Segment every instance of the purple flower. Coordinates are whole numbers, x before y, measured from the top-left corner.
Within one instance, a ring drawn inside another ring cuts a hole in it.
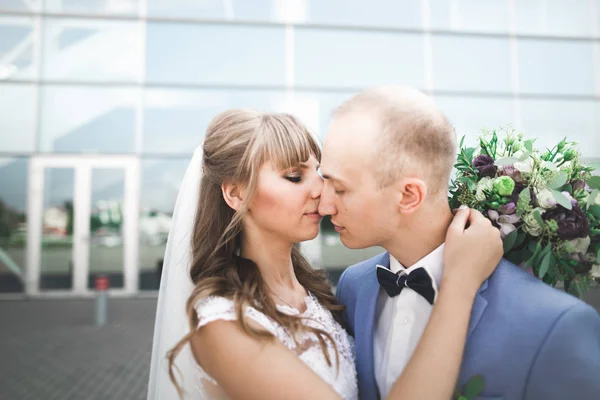
[[[499,176],[508,176],[512,178],[515,182],[521,182],[522,180],[521,173],[512,165],[508,165],[503,167],[501,171],[498,172]]]
[[[573,190],[589,190],[589,186],[586,183],[586,182],[580,179],[578,179],[574,181],[573,182],[572,184]]]
[[[480,177],[495,177],[498,168],[494,164],[494,160],[491,156],[487,155],[479,155],[474,159],[473,163],[473,167],[477,169]]]
[[[584,212],[576,205],[573,206],[572,210],[568,210],[560,205],[552,209],[547,210],[541,217],[545,220],[555,220],[558,225],[557,235],[563,240],[569,240],[586,237],[590,233],[590,228],[588,219]]]
[[[493,210],[488,210],[488,215],[489,219],[493,221],[496,225],[500,227],[501,236],[503,240],[508,235],[517,228],[513,225],[520,221],[520,218],[516,214],[508,215],[500,215],[497,211]]]
[[[516,210],[516,205],[514,202],[510,202],[500,207],[499,210],[501,213],[507,215],[514,214]]]

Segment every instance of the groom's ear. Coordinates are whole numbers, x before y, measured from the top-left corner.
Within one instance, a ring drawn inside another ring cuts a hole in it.
[[[233,210],[238,211],[241,207],[243,203],[243,195],[241,190],[239,186],[235,184],[231,183],[224,183],[221,185],[222,193],[223,197],[225,201]]]
[[[410,214],[416,211],[421,205],[425,199],[427,192],[427,186],[423,180],[415,178],[407,178],[402,181],[400,187],[401,193],[401,197],[398,204],[401,213],[406,214]]]

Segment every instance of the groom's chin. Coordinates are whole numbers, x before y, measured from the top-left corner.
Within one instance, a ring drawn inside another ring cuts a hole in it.
[[[372,246],[369,244],[363,243],[359,240],[353,240],[350,238],[344,236],[346,235],[340,235],[340,240],[341,242],[346,248],[355,250],[358,249],[362,249],[367,248]]]

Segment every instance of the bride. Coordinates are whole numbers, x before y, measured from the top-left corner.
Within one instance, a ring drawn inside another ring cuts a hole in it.
[[[324,272],[311,268],[295,244],[315,238],[321,224],[317,210],[323,182],[319,174],[320,149],[305,127],[295,118],[286,114],[264,114],[247,110],[230,110],[219,115],[211,122],[203,145],[196,150],[184,178],[177,200],[166,252],[157,309],[148,399],[355,399],[359,396],[354,363],[353,340],[343,328],[342,307],[338,304]],[[474,222],[465,230],[468,217],[478,211],[465,209],[457,212],[453,224],[462,228],[449,230],[448,235],[462,235],[448,242],[454,245],[446,247],[444,281],[449,285],[462,285],[456,290],[441,291],[422,339],[404,372],[392,389],[390,398],[407,400],[420,399],[420,389],[440,376],[452,377],[439,386],[437,399],[448,399],[452,395],[462,356],[472,301],[461,289],[476,289],[491,273],[502,256],[502,246],[494,227]],[[453,338],[451,349],[447,345],[448,337]],[[487,246],[474,246],[478,243],[492,243]]]

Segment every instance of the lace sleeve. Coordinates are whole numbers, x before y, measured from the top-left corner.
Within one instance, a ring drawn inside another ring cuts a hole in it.
[[[234,302],[226,298],[214,296],[210,296],[202,299],[196,303],[195,308],[198,318],[197,330],[202,327],[211,322],[219,320],[233,321],[237,319]],[[245,312],[245,315],[250,318],[268,331],[277,336],[277,329],[273,322],[265,315],[252,307],[248,307]]]

